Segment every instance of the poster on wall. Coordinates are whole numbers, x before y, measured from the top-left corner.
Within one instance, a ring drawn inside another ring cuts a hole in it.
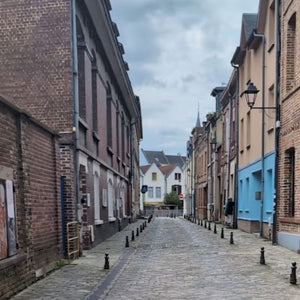
[[[15,234],[16,230],[15,225],[15,212],[14,208],[13,187],[13,182],[10,180],[6,180],[6,191],[7,211],[7,221],[8,227],[7,225],[8,235],[8,255],[11,256],[16,254],[17,253],[16,244],[16,238]]]
[[[8,250],[7,231],[7,217],[6,200],[6,196],[5,181],[0,179],[0,260],[7,258]]]

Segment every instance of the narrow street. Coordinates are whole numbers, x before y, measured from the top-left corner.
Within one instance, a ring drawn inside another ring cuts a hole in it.
[[[270,242],[265,242],[248,234],[239,232],[235,245],[229,245],[229,230],[225,234],[225,239],[220,239],[220,233],[214,234],[213,227],[211,231],[205,228],[182,219],[157,218],[136,248],[136,252],[131,258],[121,275],[113,284],[111,289],[104,298],[108,300],[123,299],[300,299],[300,288],[289,284],[289,266],[284,263],[289,254],[297,255],[279,247],[270,246]],[[269,245],[266,255],[267,265],[260,265],[260,243],[264,246]],[[277,256],[282,249],[283,253],[278,257]]]
[[[289,280],[291,269],[291,262],[297,261],[299,255],[279,246],[272,246],[270,242],[259,238],[253,235],[236,230],[225,229],[223,240],[220,236],[220,225],[215,235],[213,224],[210,230],[181,218],[155,218],[135,240],[127,249],[124,242],[126,235],[130,236],[131,230],[135,229],[140,223],[131,224],[124,230],[93,249],[85,252],[84,257],[70,266],[68,265],[54,272],[44,279],[39,281],[13,298],[14,300],[55,299],[82,299],[89,300],[104,299],[108,300],[125,299],[133,300],[146,299],[290,299],[300,299],[300,289],[298,285],[290,285]],[[106,251],[110,252],[111,264],[112,268],[108,271],[103,271],[103,258]],[[265,255],[266,265],[260,265],[260,248],[265,246]],[[230,244],[230,231],[233,231],[234,245]]]

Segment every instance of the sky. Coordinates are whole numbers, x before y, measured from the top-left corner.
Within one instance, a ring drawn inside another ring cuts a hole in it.
[[[125,50],[124,59],[130,65],[128,74],[131,81],[134,93],[140,97],[142,114],[143,138],[140,144],[140,148],[145,150],[164,151],[167,155],[186,154],[186,144],[196,123],[199,110],[201,124],[206,118],[206,114],[215,111],[215,100],[210,94],[214,87],[226,85],[233,69],[230,63],[235,50],[240,41],[242,13],[258,13],[259,0],[110,0],[112,7],[111,15],[112,19],[118,26],[120,34],[118,39],[123,45]]]

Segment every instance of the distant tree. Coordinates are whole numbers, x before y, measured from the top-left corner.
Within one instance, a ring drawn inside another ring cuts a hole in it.
[[[169,192],[171,193],[166,193],[164,197],[164,204],[168,205],[172,205],[177,206],[181,208],[183,204],[183,201],[179,199],[179,195],[175,192]]]

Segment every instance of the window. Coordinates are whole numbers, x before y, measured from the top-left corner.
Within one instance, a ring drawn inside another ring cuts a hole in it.
[[[269,50],[274,46],[275,42],[275,1],[273,1],[270,6],[269,9],[269,37],[268,35],[269,40],[268,47],[269,45]]]
[[[100,199],[99,186],[99,175],[96,171],[94,174],[94,216],[95,220],[100,220]]]
[[[107,122],[107,145],[108,147],[112,147],[112,98],[110,86],[108,84],[108,87],[106,92],[107,102],[106,100],[107,108],[106,112]]]
[[[287,51],[286,60],[286,90],[289,91],[293,88],[294,84],[295,74],[295,69],[296,47],[296,14],[293,14],[288,23],[287,36],[287,40],[286,47]]]
[[[93,56],[92,65],[92,75],[91,73],[92,79],[92,83],[91,81],[92,89],[92,100],[93,118],[93,131],[98,132],[98,116],[97,93],[97,66],[96,55],[93,49],[92,52]]]
[[[152,172],[152,181],[157,181],[157,173],[156,172]]]
[[[16,246],[15,223],[14,207],[13,190],[13,185],[12,181],[8,180],[4,180],[0,179],[0,260],[1,260],[16,254],[17,252]]]
[[[266,111],[266,119],[267,129],[269,133],[270,133],[273,128],[274,130],[275,116],[275,109],[270,109]],[[275,101],[274,88],[274,84],[272,84],[269,88],[268,92],[267,105],[269,107],[275,107]]]
[[[155,194],[156,198],[161,198],[161,187],[156,187],[156,191]]]
[[[246,138],[247,142],[246,145],[247,149],[250,148],[251,142],[251,131],[252,133],[251,128],[251,114],[249,110],[247,113],[247,131]]]
[[[180,182],[181,178],[181,173],[175,173],[175,180],[179,180]]]
[[[240,122],[240,130],[239,134],[240,136],[239,138],[240,142],[240,151],[243,151],[244,149],[244,119],[242,118]]]
[[[113,186],[111,180],[109,180],[108,185],[108,216],[110,221],[115,220],[114,215],[115,208],[114,193]]]
[[[153,187],[148,187],[148,198],[153,198]]]
[[[287,200],[286,206],[288,210],[285,214],[290,217],[294,217],[295,215],[295,150],[296,149],[292,148],[286,151],[285,160],[284,162],[285,164],[284,168],[285,172],[285,179],[284,181],[286,186],[285,190],[287,194],[285,196],[286,202]]]
[[[117,151],[117,155],[119,158],[120,154],[120,120],[119,120],[120,118],[119,105],[117,101],[116,117],[116,135]]]

